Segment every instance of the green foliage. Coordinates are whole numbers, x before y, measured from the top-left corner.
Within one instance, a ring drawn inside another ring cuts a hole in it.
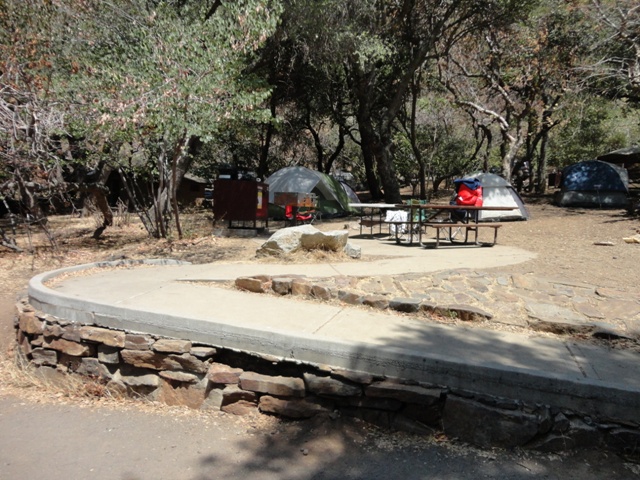
[[[573,98],[568,109],[564,113],[565,120],[563,126],[552,135],[549,146],[550,154],[550,164],[560,168],[580,161],[592,159],[613,150],[635,144],[640,136],[640,112],[627,106],[624,101],[613,101],[600,97],[582,96],[577,98]]]
[[[640,105],[640,11],[637,0],[593,0],[581,6],[590,23],[588,24],[589,38],[588,44],[589,52],[585,59],[583,68],[588,75],[589,84],[598,92],[610,98],[625,98],[636,106]]]
[[[64,18],[55,40],[64,43],[67,54],[58,75],[54,78],[57,94],[67,101],[77,120],[76,129],[88,132],[84,143],[91,144],[94,157],[109,161],[128,173],[130,198],[136,193],[139,214],[148,230],[154,236],[170,235],[168,218],[174,215],[178,236],[182,235],[178,215],[177,186],[203,144],[212,141],[224,127],[243,120],[264,121],[270,117],[269,111],[261,108],[270,94],[269,86],[260,78],[247,74],[247,69],[257,49],[275,29],[281,10],[277,0],[198,1],[186,0],[62,0],[56,4]],[[141,184],[140,179],[146,177],[152,181]],[[130,156],[122,158],[121,154],[127,150]]]
[[[277,0],[0,0],[0,109],[6,114],[0,127],[0,178],[5,185],[15,172],[27,172],[26,179],[52,179],[70,163],[93,165],[105,160],[152,184],[170,180],[167,173],[182,160],[196,157],[198,172],[209,178],[221,162],[267,173],[293,163],[339,167],[354,172],[361,179],[383,180],[385,194],[396,187],[387,177],[415,178],[419,157],[429,177],[444,178],[478,166],[469,164],[475,153],[503,166],[511,141],[517,153],[510,159],[542,157],[542,140],[549,133],[548,155],[551,165],[563,165],[635,143],[640,136],[638,114],[622,102],[599,99],[622,95],[632,100],[635,86],[633,46],[637,44],[638,11],[630,0],[561,2],[557,0],[463,0],[395,2],[364,0],[282,0],[286,8]],[[421,86],[413,83],[419,74],[447,64],[463,110],[451,109],[452,101],[428,76]],[[417,110],[414,146],[406,127],[412,87],[422,91]],[[475,145],[487,130],[494,134],[490,153]],[[191,149],[194,137],[205,146]],[[38,129],[28,128],[36,117]],[[603,58],[599,71],[592,65]],[[395,130],[402,120],[402,136]]]
[[[22,208],[36,216],[41,215],[35,192],[42,198],[51,196],[61,189],[61,173],[66,160],[56,154],[60,146],[58,141],[65,133],[64,108],[51,93],[51,78],[55,71],[55,58],[60,52],[57,45],[51,38],[57,24],[55,10],[49,3],[35,0],[15,1],[0,1],[0,195],[20,201]]]
[[[272,31],[278,19],[279,9],[259,0],[224,2],[213,15],[208,16],[211,6],[208,2],[148,2],[141,0],[121,0],[114,3],[95,0],[82,3],[84,8],[69,11],[69,20],[73,30],[73,41],[78,73],[68,78],[74,94],[81,98],[90,117],[109,132],[119,131],[142,137],[152,136],[164,138],[172,142],[184,137],[196,136],[205,141],[210,140],[220,124],[246,116],[262,116],[263,112],[255,108],[269,96],[269,89],[258,79],[243,75],[249,56]]]

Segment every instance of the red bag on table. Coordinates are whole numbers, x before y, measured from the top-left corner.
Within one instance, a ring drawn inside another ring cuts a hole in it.
[[[483,206],[482,186],[478,184],[475,188],[472,186],[468,186],[466,181],[458,183],[458,187],[455,200],[457,205]]]

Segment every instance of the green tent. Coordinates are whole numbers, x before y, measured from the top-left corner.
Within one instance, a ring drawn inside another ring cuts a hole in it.
[[[326,217],[343,216],[352,211],[349,206],[349,196],[340,182],[329,175],[300,166],[287,167],[277,171],[264,181],[269,185],[269,212],[272,217],[283,217],[283,208],[274,204],[274,195],[281,192],[315,194],[318,200],[317,209]]]

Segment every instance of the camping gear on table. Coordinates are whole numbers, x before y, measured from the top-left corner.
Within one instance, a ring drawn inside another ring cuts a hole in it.
[[[450,203],[451,205],[470,206],[483,206],[482,186],[480,182],[477,178],[463,178],[454,180],[455,190],[455,195]],[[452,210],[450,213],[451,219],[455,222],[464,221],[468,218],[469,214],[468,210],[461,209],[459,210]],[[476,212],[473,213],[475,216]]]
[[[530,215],[522,199],[513,186],[506,180],[498,175],[491,173],[485,173],[478,172],[464,178],[474,178],[480,181],[482,188],[483,206],[490,207],[513,207],[513,210],[486,210],[478,212],[478,221],[482,222],[495,221],[524,220],[529,219]]]
[[[455,204],[459,205],[482,206],[483,204],[483,189],[480,180],[476,178],[465,178],[454,180],[455,189],[456,191]]]
[[[309,210],[305,209],[301,210],[297,206],[289,204],[285,206],[285,219],[294,225],[301,224],[312,224],[316,217],[316,213],[315,210]]]

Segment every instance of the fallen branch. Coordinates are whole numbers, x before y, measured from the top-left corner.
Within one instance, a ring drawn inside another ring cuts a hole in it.
[[[14,251],[19,253],[23,252],[23,250],[17,246],[14,239],[11,239],[7,237],[4,231],[5,230],[0,229],[0,245]]]

